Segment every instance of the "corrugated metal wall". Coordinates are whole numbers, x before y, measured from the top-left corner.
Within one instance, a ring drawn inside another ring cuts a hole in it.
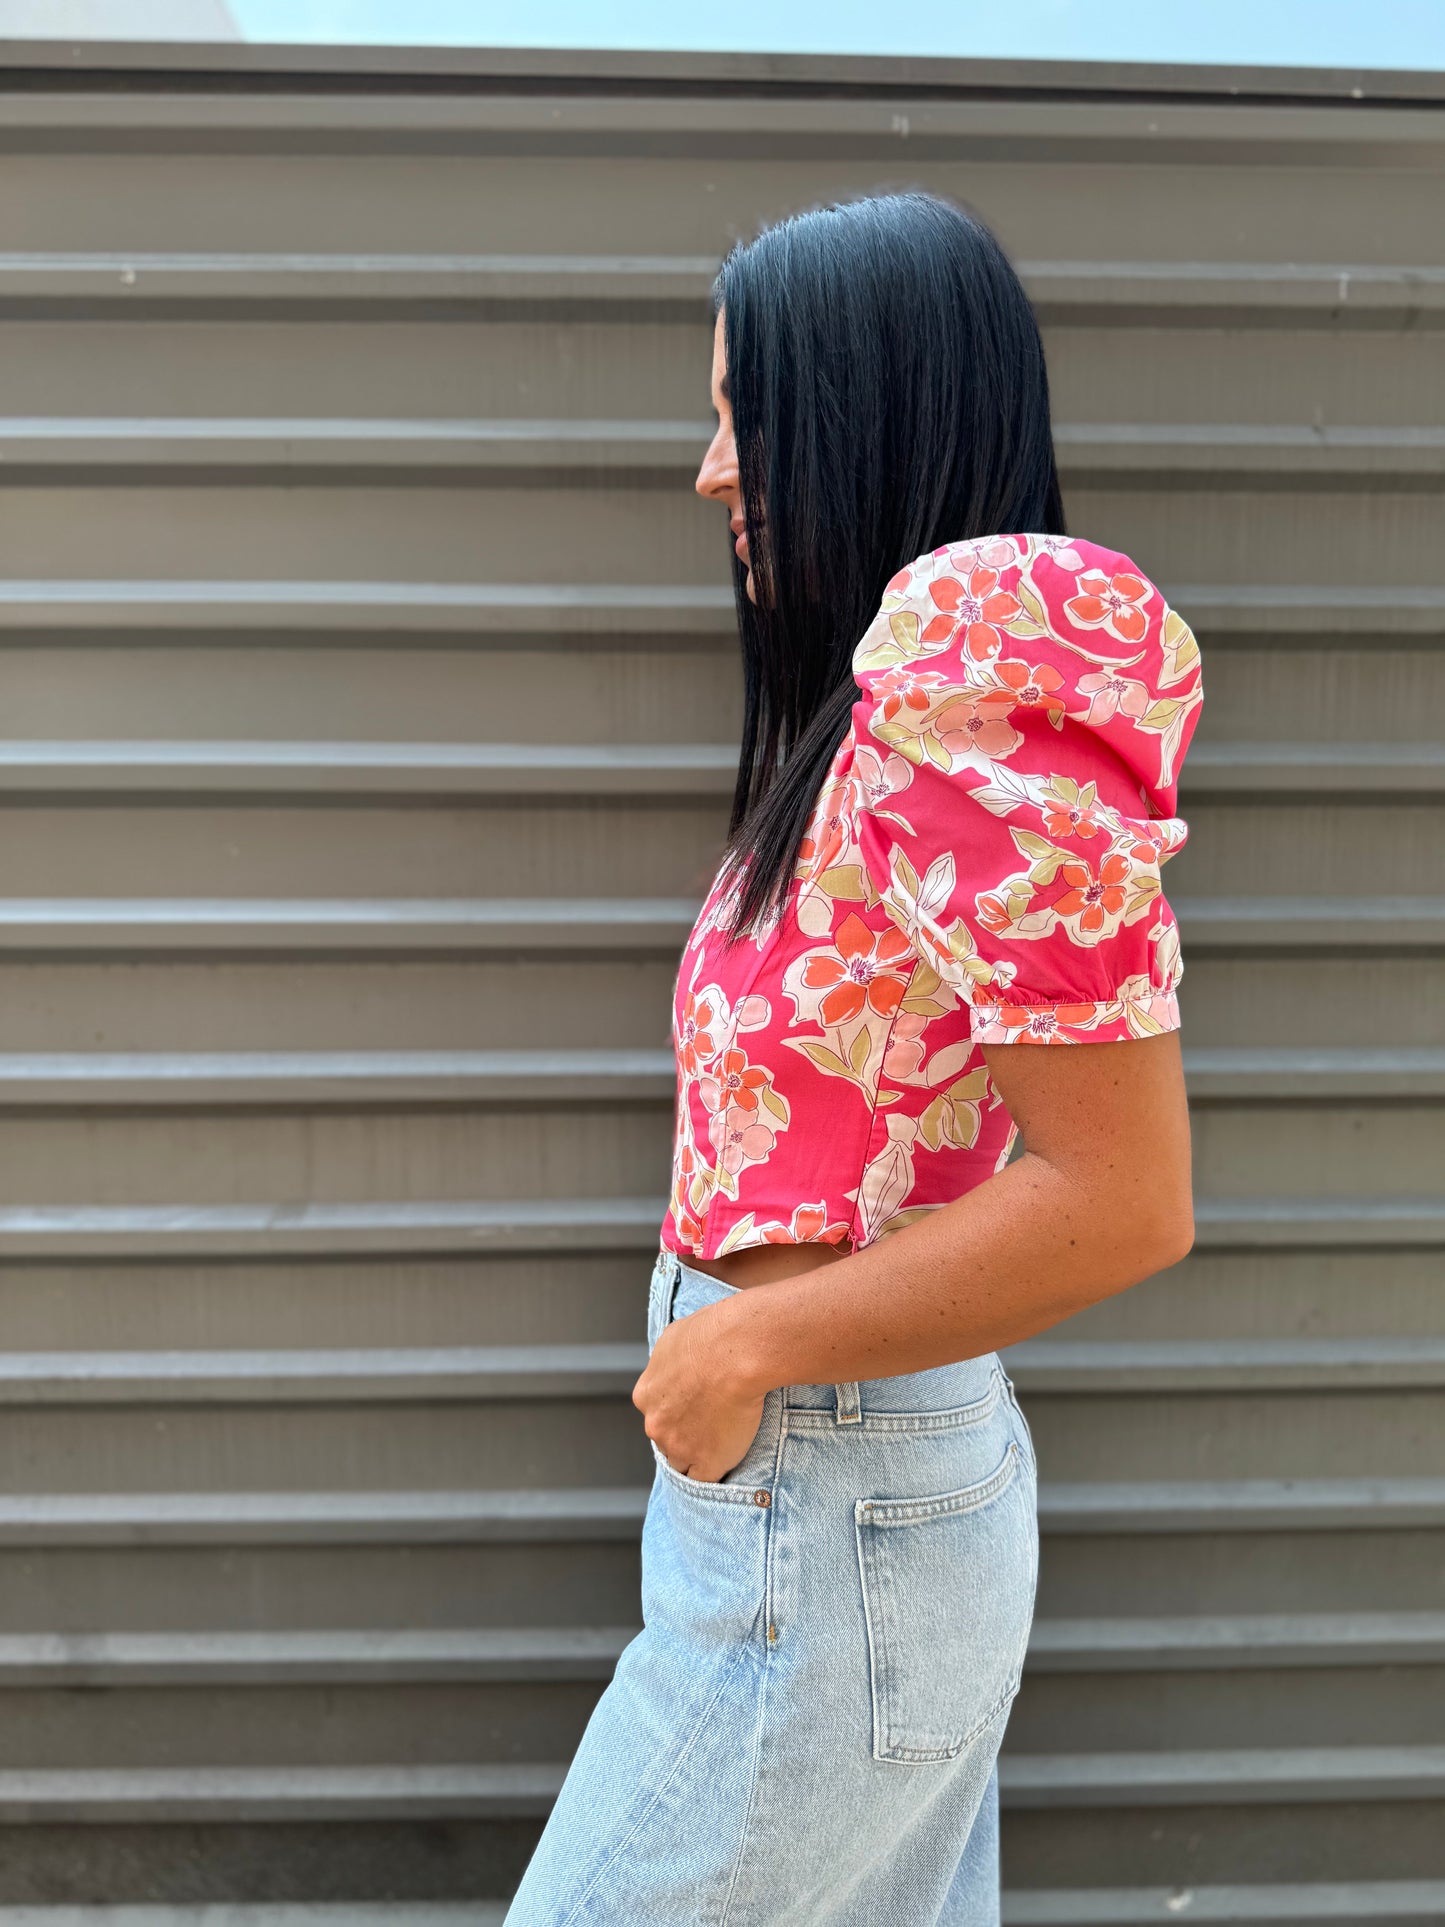
[[[1044,1463],[1047,1547],[1034,1661],[1006,1749],[1007,1863],[1014,1926],[1185,1918],[1435,1919],[1445,1915],[1445,1438],[1444,1095],[1445,86],[1358,77],[621,56],[370,56],[11,49],[0,131],[0,1589],[0,1901],[505,1895],[636,1606],[635,1542],[649,1460],[628,1400],[665,1174],[671,1095],[665,1014],[677,950],[718,845],[738,703],[724,529],[689,488],[705,434],[709,275],[732,234],[816,199],[917,182],[968,198],[1019,258],[1046,325],[1073,525],[1136,556],[1192,621],[1206,646],[1206,717],[1186,781],[1195,841],[1170,876],[1186,932],[1201,1241],[1178,1270],[1014,1355]]]

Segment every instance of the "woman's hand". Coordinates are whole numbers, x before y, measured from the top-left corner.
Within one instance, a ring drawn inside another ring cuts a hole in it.
[[[673,1469],[696,1480],[715,1483],[742,1461],[761,1423],[764,1394],[738,1367],[736,1347],[731,1341],[729,1313],[737,1300],[703,1307],[665,1327],[632,1394],[633,1403],[644,1415],[646,1431]]]

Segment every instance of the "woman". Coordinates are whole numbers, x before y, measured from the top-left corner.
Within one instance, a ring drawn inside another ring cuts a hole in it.
[[[747,697],[729,850],[683,955],[674,1008],[679,1080],[673,1192],[651,1290],[648,1364],[634,1391],[658,1464],[643,1535],[643,1630],[597,1708],[507,1921],[514,1927],[982,1927],[999,1919],[996,1753],[1024,1660],[1036,1578],[1035,1466],[1028,1432],[995,1353],[1181,1258],[1192,1241],[1187,1118],[1177,1042],[1179,947],[1158,870],[1184,840],[1174,785],[1201,695],[1193,636],[1128,559],[1064,532],[1041,340],[1023,289],[987,229],[941,199],[914,193],[859,201],[789,219],[730,255],[717,280],[713,397],[719,423],[696,486],[730,513]]]

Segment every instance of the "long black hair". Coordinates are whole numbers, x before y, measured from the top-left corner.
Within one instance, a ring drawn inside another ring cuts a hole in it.
[[[810,813],[858,695],[850,659],[893,574],[913,558],[949,542],[1006,532],[1066,533],[1052,439],[1046,367],[1037,322],[1021,284],[997,240],[976,216],[930,193],[906,192],[836,204],[787,218],[729,251],[713,287],[714,313],[723,313],[727,384],[737,443],[743,512],[757,602],[745,595],[746,569],[734,554],[734,583],[743,654],[745,704],[741,755],[725,862],[737,885],[732,927],[738,933],[778,906],[795,867]]]

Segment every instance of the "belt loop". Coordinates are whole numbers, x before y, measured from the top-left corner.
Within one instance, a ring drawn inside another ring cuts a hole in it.
[[[862,1422],[858,1382],[835,1384],[835,1419],[838,1424],[854,1424]]]
[[[662,1332],[671,1321],[673,1304],[680,1273],[680,1265],[676,1255],[665,1247],[660,1249],[653,1269],[648,1304],[648,1343],[649,1351],[655,1346]]]

